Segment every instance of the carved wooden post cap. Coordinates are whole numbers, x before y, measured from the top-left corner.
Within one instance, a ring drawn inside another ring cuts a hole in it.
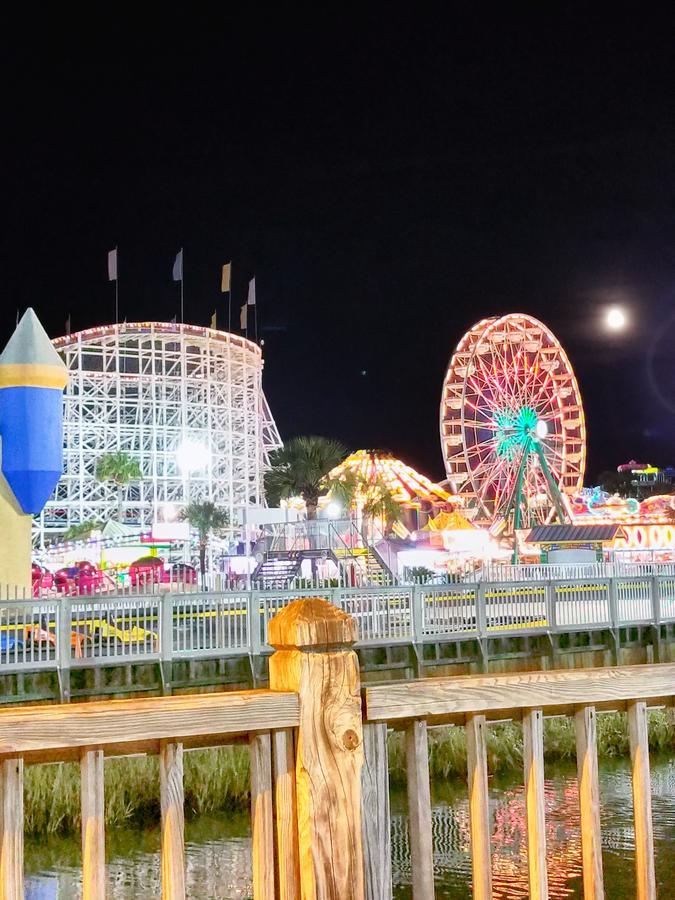
[[[357,639],[356,621],[342,610],[323,599],[317,597],[299,599],[291,602],[269,621],[268,628],[268,641],[276,649],[322,647],[353,644]]]

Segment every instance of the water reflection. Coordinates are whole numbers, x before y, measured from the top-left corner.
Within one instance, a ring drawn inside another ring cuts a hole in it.
[[[252,891],[251,850],[249,820],[247,815],[231,813],[223,816],[203,816],[186,823],[186,894],[192,898],[212,898],[216,900],[240,900],[251,897]],[[160,843],[159,829],[116,829],[107,834],[107,897],[111,900],[146,900],[161,896]],[[72,900],[81,896],[80,851],[75,838],[54,838],[39,842],[26,842],[26,900]]]
[[[574,766],[551,768],[545,787],[549,894],[551,898],[582,897],[580,822],[577,785]],[[493,883],[493,897],[508,900],[528,897],[527,866],[527,841],[525,827],[525,801],[523,786],[510,780],[490,779],[490,805]],[[465,787],[454,782],[446,785],[434,785],[432,819],[436,896],[440,898],[465,898],[469,896],[471,872],[468,800]],[[601,817],[606,891],[613,898],[635,897],[634,842],[630,772],[628,764],[624,761],[601,768]],[[675,763],[662,761],[652,769],[652,796],[657,878],[665,897],[671,895],[664,888],[673,884],[675,875]],[[410,854],[407,816],[403,798],[397,796],[392,803],[392,843],[394,894],[396,900],[411,898]]]
[[[249,820],[247,815],[227,814],[188,821],[186,826],[187,892],[189,897],[219,900],[236,900],[251,897],[251,853]],[[545,784],[549,888],[551,898],[582,897],[578,796],[574,767],[546,767],[549,777]],[[469,816],[465,784],[457,780],[433,786],[433,839],[437,897],[453,900],[470,896]],[[490,809],[492,832],[494,897],[511,900],[528,897],[524,798],[522,786],[513,779],[490,779]],[[631,787],[628,763],[623,762],[601,768],[601,813],[606,892],[615,900],[635,897]],[[115,830],[108,833],[108,897],[114,900],[160,896],[159,830]],[[26,897],[30,900],[76,898],[81,895],[79,842],[74,838],[55,838],[26,844]],[[657,877],[662,896],[670,896],[675,879],[675,762],[661,762],[652,768],[652,796]],[[392,843],[394,894],[396,900],[411,898],[409,833],[404,796],[392,796]]]

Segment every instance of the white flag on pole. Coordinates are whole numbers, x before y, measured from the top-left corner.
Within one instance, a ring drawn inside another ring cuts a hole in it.
[[[248,295],[247,304],[252,306],[256,305],[256,297],[255,280],[255,276],[249,282],[248,291]]]
[[[118,252],[117,247],[108,252],[108,281],[117,281],[118,277],[118,263],[117,254]]]
[[[222,266],[221,285],[221,293],[230,292],[231,274],[231,263],[227,263]]]

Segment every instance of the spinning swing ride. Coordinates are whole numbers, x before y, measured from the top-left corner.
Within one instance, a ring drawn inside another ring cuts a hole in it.
[[[578,385],[566,352],[551,331],[537,319],[523,313],[481,320],[465,334],[453,354],[444,381],[440,411],[440,436],[447,475],[477,519],[512,531],[556,520],[563,522],[570,521],[567,498],[582,488],[586,450],[584,414]]]

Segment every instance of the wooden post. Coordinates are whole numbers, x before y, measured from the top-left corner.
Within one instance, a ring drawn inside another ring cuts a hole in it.
[[[269,642],[276,650],[269,661],[271,689],[296,691],[299,695],[300,721],[296,743],[296,786],[301,896],[312,900],[363,900],[364,890],[361,819],[361,775],[363,751],[359,666],[356,654],[351,647],[357,637],[355,621],[341,610],[318,598],[306,598],[291,602],[268,623]]]
[[[599,812],[599,788],[597,755],[596,712],[594,706],[584,706],[576,711],[575,718],[577,764],[581,826],[583,881],[585,900],[601,900],[604,896],[600,819]]]
[[[533,709],[524,712],[523,719],[524,772],[525,784],[530,900],[547,900],[548,896],[546,848],[544,781],[543,719],[542,709]]]
[[[0,806],[2,813],[0,817],[1,833],[0,860],[0,899],[5,900],[23,900],[24,895],[23,878],[23,842],[24,824],[23,801],[23,759],[19,757],[2,760],[0,764],[0,788],[2,793]]]
[[[277,890],[278,900],[299,900],[300,892],[296,795],[294,738],[292,729],[278,729],[272,733],[275,825],[277,869]]]
[[[408,799],[413,889],[413,900],[434,900],[433,848],[432,839],[432,823],[428,758],[428,741],[426,720],[416,720],[406,728],[407,793]]]
[[[92,750],[84,749],[81,753],[80,761],[81,781],[81,827],[82,849],[82,900],[104,900],[106,876],[105,863],[105,818],[104,795],[104,755],[102,750]]]
[[[656,892],[651,802],[650,767],[648,741],[647,710],[645,701],[636,701],[628,704],[628,718],[630,747],[632,766],[632,786],[634,811],[636,882],[638,900],[655,900]]]
[[[185,900],[184,843],[184,794],[183,771],[183,744],[177,742],[161,741],[159,754],[160,772],[161,837],[162,897],[166,900]]]
[[[251,772],[251,812],[253,875],[253,892],[254,900],[275,900],[274,835],[272,788],[272,765],[270,732],[250,735],[249,741]]]
[[[467,716],[466,725],[470,826],[472,864],[473,896],[476,900],[492,900],[490,836],[486,750],[485,741],[486,720],[484,715],[473,714]]]
[[[365,887],[366,900],[391,900],[392,890],[390,822],[387,734],[387,723],[363,725],[364,745],[364,765],[362,771],[362,821]]]

